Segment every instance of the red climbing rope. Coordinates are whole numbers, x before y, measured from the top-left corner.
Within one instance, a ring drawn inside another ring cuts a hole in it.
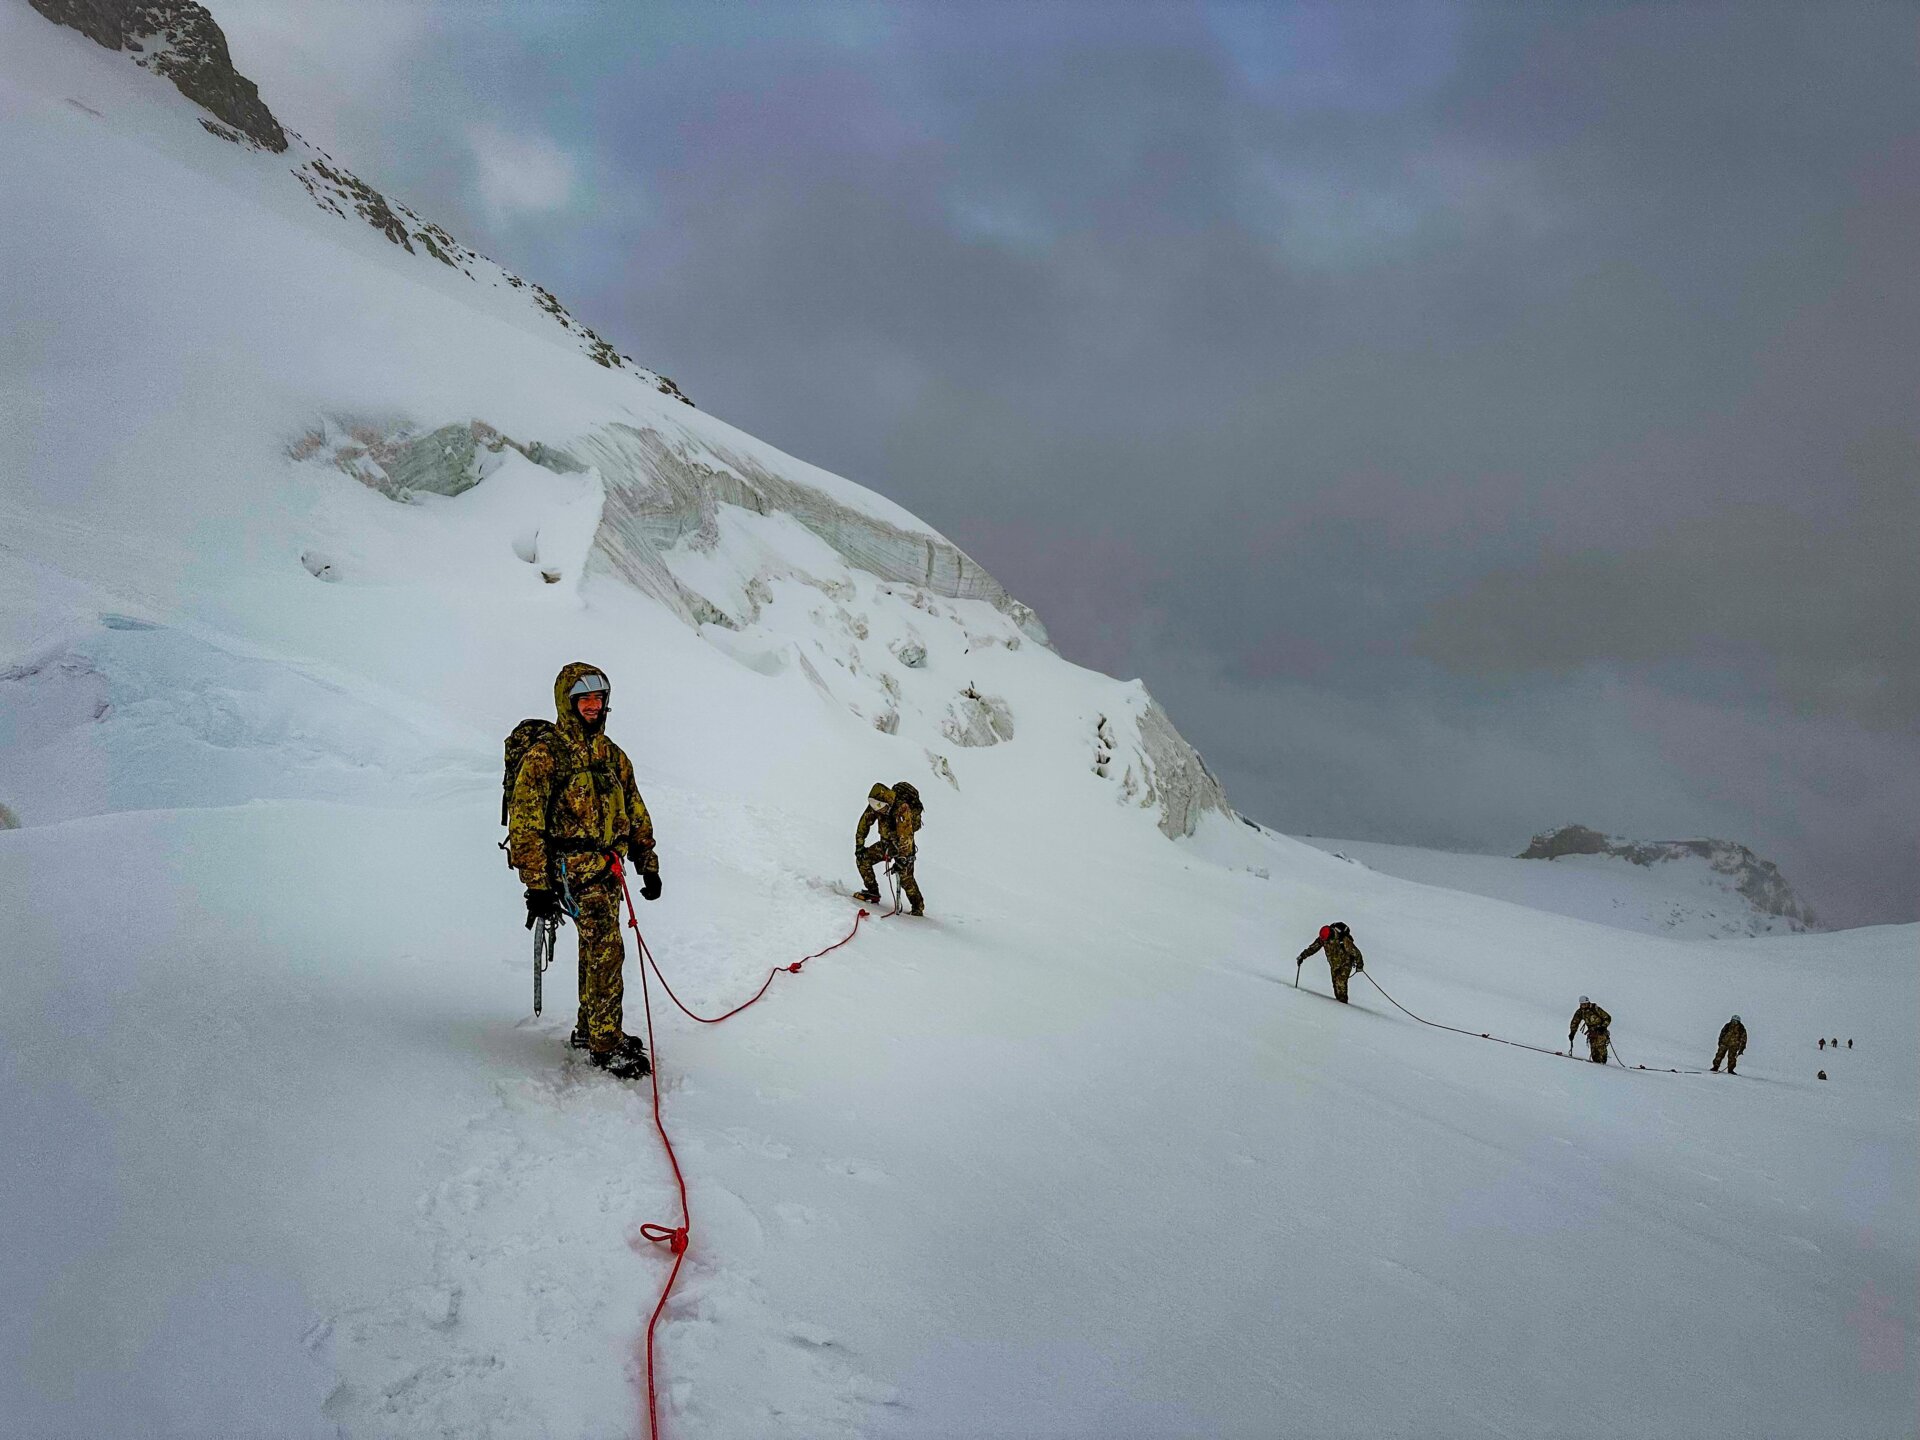
[[[1572,1051],[1558,1051],[1493,1036],[1487,1032],[1476,1032],[1432,1021],[1416,1014],[1402,1005],[1380,986],[1368,970],[1363,968],[1359,971],[1395,1008],[1424,1025],[1501,1044],[1559,1057],[1570,1056]],[[1628,1067],[1615,1049],[1614,1057],[1623,1068],[1635,1068],[1643,1071],[1649,1068],[1645,1066]],[[1702,1074],[1706,1072],[1668,1068],[1666,1073],[1685,1074]]]
[[[655,1334],[689,1249],[691,1221],[686,1182],[664,1122],[660,1102],[657,1047],[654,1032],[647,973],[650,968],[677,1007],[694,1020],[704,1024],[718,1024],[757,1003],[766,994],[776,976],[783,973],[799,974],[803,965],[851,942],[870,913],[863,907],[858,909],[853,926],[845,937],[822,950],[787,965],[775,967],[752,998],[716,1017],[704,1017],[689,1009],[671,990],[640,929],[624,865],[617,856],[608,856],[619,882],[642,960],[640,968],[647,1049],[655,1064],[650,1076],[653,1120],[675,1177],[682,1217],[678,1226],[645,1223],[638,1228],[636,1241],[667,1245],[675,1260],[647,1325],[645,1344],[649,1435],[658,1440]]]
[[[839,941],[788,965],[776,966],[769,973],[759,990],[745,1002],[719,1015],[710,1017],[698,1014],[681,1001],[668,982],[636,924],[632,925],[644,963],[644,968],[651,968],[674,1004],[691,1019],[703,1024],[718,1024],[750,1007],[764,997],[776,977],[784,973],[799,974],[806,963],[839,949],[854,940],[862,923],[871,913],[863,907],[857,911],[853,928]]]

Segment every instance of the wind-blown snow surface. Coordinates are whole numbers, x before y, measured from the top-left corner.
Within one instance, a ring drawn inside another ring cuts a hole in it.
[[[1310,837],[1305,842],[1386,875],[1486,897],[1599,924],[1680,939],[1749,938],[1794,932],[1790,922],[1751,905],[1727,877],[1716,873],[1706,861],[1692,856],[1645,866],[1609,855],[1564,855],[1550,861],[1444,851],[1381,843]]]
[[[542,1021],[528,1019],[527,932],[497,850],[497,743],[514,719],[540,711],[560,662],[589,657],[614,677],[613,733],[633,755],[659,831],[667,895],[642,918],[688,1002],[716,1009],[847,928],[850,831],[869,782],[913,776],[930,802],[921,871],[933,918],[887,920],[718,1029],[662,1017],[663,1100],[693,1187],[694,1244],[660,1340],[667,1433],[684,1436],[1905,1435],[1914,1429],[1920,1178],[1911,1023],[1920,993],[1916,927],[1705,945],[1631,934],[1378,875],[1209,813],[1190,842],[1165,840],[1096,741],[1136,691],[1011,639],[1004,612],[843,570],[761,515],[688,564],[683,584],[765,581],[753,626],[713,633],[585,563],[595,479],[506,456],[475,490],[403,506],[284,446],[325,413],[481,417],[511,436],[562,442],[624,412],[651,424],[672,402],[395,272],[375,239],[319,231],[252,202],[247,154],[216,146],[203,166],[166,127],[194,121],[156,80],[0,0],[0,185],[5,274],[0,404],[0,794],[26,825],[0,834],[7,1001],[0,1009],[0,1430],[31,1435],[623,1436],[641,1425],[635,1348],[667,1264],[635,1227],[677,1217],[643,1094],[563,1061],[571,989],[557,968]],[[1733,1009],[1755,1037],[1739,1078],[1606,1070],[1419,1027],[1358,980],[1354,1007],[1334,1006],[1318,959],[1294,990],[1290,955],[1333,917],[1352,923],[1374,976],[1422,1015],[1553,1047],[1582,990],[1609,1008],[1630,1062],[1702,1068]],[[945,693],[1003,698],[1013,738],[929,754]],[[900,687],[899,734],[848,706],[884,674]],[[814,646],[845,607],[843,668]],[[817,583],[762,572],[763,545]],[[1818,1034],[1852,1036],[1855,1050],[1816,1055]]]

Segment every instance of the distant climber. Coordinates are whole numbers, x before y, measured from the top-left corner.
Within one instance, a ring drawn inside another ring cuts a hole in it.
[[[1852,1050],[1854,1043],[1852,1038],[1848,1038],[1846,1044],[1847,1049]]]
[[[1570,1023],[1568,1043],[1570,1053],[1574,1038],[1583,1024],[1586,1028],[1591,1062],[1604,1065],[1608,1062],[1610,1014],[1583,995]]]
[[[1712,1064],[1712,1070],[1717,1072],[1724,1058],[1729,1075],[1736,1073],[1736,1061],[1747,1046],[1748,1040],[1747,1031],[1736,1013],[1722,1028],[1718,1037],[1718,1048]]]
[[[1826,1047],[1826,1041],[1825,1037],[1821,1037],[1818,1042],[1818,1049],[1824,1051]]]
[[[605,735],[611,685],[599,669],[577,661],[562,668],[554,686],[557,722],[524,721],[509,739],[508,859],[524,883],[529,926],[563,914],[575,919],[579,941],[579,1012],[570,1045],[588,1050],[591,1063],[625,1080],[644,1077],[651,1069],[641,1039],[623,1033],[623,944],[619,926],[620,888],[614,865],[623,856],[638,873],[642,898],[657,900],[662,890],[652,825],[627,755]]]
[[[1298,955],[1296,969],[1315,953],[1324,949],[1329,963],[1334,996],[1340,1003],[1349,1003],[1348,986],[1351,973],[1364,970],[1363,956],[1352,937],[1349,927],[1342,921],[1322,926],[1315,941]]]
[[[855,898],[866,903],[877,903],[880,896],[874,867],[881,862],[890,864],[902,893],[909,902],[911,915],[924,915],[924,898],[915,878],[916,834],[922,824],[923,806],[917,787],[903,780],[890,787],[880,782],[873,785],[855,831],[855,860],[865,887]],[[877,828],[876,844],[866,844],[867,832]]]

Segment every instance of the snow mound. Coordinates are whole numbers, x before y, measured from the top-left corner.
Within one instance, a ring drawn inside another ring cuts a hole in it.
[[[474,756],[435,739],[369,688],[323,678],[277,659],[247,656],[177,629],[125,616],[107,615],[98,628],[0,670],[0,787],[24,822],[41,825],[116,811],[231,805],[266,799],[325,798],[365,804],[421,803],[474,786],[484,773]]]

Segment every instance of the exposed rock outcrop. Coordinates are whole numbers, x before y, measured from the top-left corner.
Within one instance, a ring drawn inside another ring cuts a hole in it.
[[[256,84],[235,70],[224,33],[206,8],[194,0],[28,0],[36,10],[53,21],[74,28],[108,49],[133,53],[137,63],[170,80],[184,94],[236,133],[221,138],[242,138],[277,154],[288,149],[288,135],[259,95]]]

